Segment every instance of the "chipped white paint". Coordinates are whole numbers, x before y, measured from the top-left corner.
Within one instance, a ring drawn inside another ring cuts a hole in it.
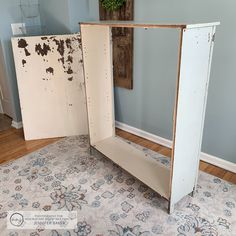
[[[17,38],[13,38],[12,41],[17,77],[23,123],[25,138],[26,140],[57,137],[82,134],[87,134],[87,119],[85,95],[82,55],[80,40],[80,35],[63,35],[61,36],[33,37]]]

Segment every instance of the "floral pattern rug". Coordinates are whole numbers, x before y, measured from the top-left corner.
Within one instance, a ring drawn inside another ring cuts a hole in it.
[[[197,190],[194,198],[187,196],[177,205],[175,212],[169,216],[167,212],[167,201],[105,157],[95,151],[90,155],[87,135],[66,138],[17,160],[0,166],[0,235],[19,236],[36,236],[40,235],[59,236],[140,236],[170,235],[187,236],[193,235],[218,236],[236,235],[236,186],[213,176],[200,172]],[[28,230],[22,231],[8,230],[6,225],[7,211],[25,211],[76,210],[78,214],[78,222],[73,230]],[[169,165],[169,158],[163,156],[152,151],[131,143],[148,154],[148,158],[153,158],[164,165]]]

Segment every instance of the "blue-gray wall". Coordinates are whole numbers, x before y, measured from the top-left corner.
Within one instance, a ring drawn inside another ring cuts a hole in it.
[[[11,25],[11,23],[17,23],[21,22],[21,15],[19,5],[19,1],[17,0],[9,0],[7,1],[1,1],[0,4],[0,37],[2,41],[3,46],[2,44],[4,54],[5,64],[6,64],[7,80],[8,87],[10,88],[12,97],[11,97],[13,108],[13,118],[16,122],[21,120],[21,116],[19,103],[18,92],[15,73],[13,57],[12,53],[11,42],[10,40],[12,36]]]
[[[89,0],[39,0],[41,12],[41,22],[46,28],[46,32],[49,34],[61,34],[74,33],[79,32],[79,22],[89,20]]]
[[[115,89],[115,108],[116,120],[132,126],[166,138],[171,139],[172,133],[172,119],[175,96],[176,79],[177,77],[178,49],[179,35],[177,30],[169,29],[160,29],[162,30],[151,29],[147,30],[143,29],[136,29],[134,37],[134,73],[133,77],[134,81],[134,86],[133,90],[130,90],[118,88]]]
[[[70,26],[69,5],[70,0],[39,0],[41,15],[41,24],[45,26],[46,30],[47,33],[52,34],[63,34],[70,33],[71,29]]]
[[[79,32],[79,26],[78,22],[89,20],[89,1],[87,0],[69,0],[69,8],[70,22],[71,32]]]
[[[21,116],[19,100],[17,84],[16,79],[15,69],[12,50],[11,43],[12,32],[11,28],[11,24],[14,23],[18,23],[22,22],[22,16],[19,5],[20,5],[20,0],[1,0],[0,3],[0,38],[2,42],[2,44],[4,56],[6,68],[7,78],[7,83],[10,90],[13,109],[13,116],[12,118],[16,121],[21,121]],[[37,18],[35,22],[41,23],[40,22],[40,18]],[[38,2],[38,0],[34,0],[34,4]],[[25,0],[22,0],[23,4]]]
[[[203,22],[220,21],[222,25],[217,28],[216,41],[213,58],[211,79],[209,90],[203,141],[202,151],[229,161],[236,163],[236,128],[235,124],[236,116],[236,100],[235,96],[236,86],[236,81],[235,77],[236,73],[236,34],[235,23],[236,17],[235,13],[236,3],[234,0],[229,0],[225,1],[219,0],[181,0],[177,1],[165,0],[150,0],[146,1],[140,0],[135,0],[135,20],[139,21],[170,22]],[[177,37],[171,35],[164,37],[149,30],[143,35],[140,30],[135,30],[134,55],[134,90],[130,91],[123,89],[116,89],[116,119],[124,123],[166,138],[170,139],[172,135],[171,131],[172,101],[174,91],[171,79],[175,80],[174,74],[176,69],[171,56],[175,56],[176,48],[172,45]],[[98,10],[97,1],[94,1],[93,14],[98,19]],[[161,67],[166,61],[168,65],[168,68]],[[170,57],[170,61],[167,61],[166,53]],[[172,65],[175,70],[170,70]]]

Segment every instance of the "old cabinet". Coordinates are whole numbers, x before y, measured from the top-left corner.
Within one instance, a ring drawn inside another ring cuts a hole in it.
[[[148,24],[132,22],[116,22],[95,22],[81,23],[81,31],[87,104],[89,128],[90,142],[91,146],[99,151],[160,194],[169,201],[169,212],[172,212],[175,204],[186,195],[193,192],[196,185],[198,170],[204,120],[211,63],[214,41],[215,30],[218,23],[196,24],[171,24],[167,25],[157,24]],[[112,44],[111,31],[112,27],[143,28],[169,28],[179,31],[179,57],[175,59],[178,60],[178,73],[176,84],[176,96],[174,110],[173,141],[171,163],[170,169],[150,159],[145,157],[144,153],[138,150],[115,136],[114,102],[113,85]]]

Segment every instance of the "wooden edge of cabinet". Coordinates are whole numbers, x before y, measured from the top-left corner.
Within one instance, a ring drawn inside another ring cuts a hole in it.
[[[145,23],[134,21],[92,21],[90,22],[81,22],[78,24],[85,25],[98,25],[114,27],[118,27],[135,28],[172,28],[181,29],[188,28],[186,29],[199,28],[208,27],[220,25],[220,22],[211,22],[207,23],[191,24],[171,24],[165,23],[167,24],[161,23],[163,24],[153,23]]]
[[[131,21],[96,21],[92,22],[80,22],[80,25],[97,25],[114,27],[118,27],[135,28],[175,28],[180,29],[185,28],[188,26],[185,24],[165,24],[147,23],[142,23]]]

